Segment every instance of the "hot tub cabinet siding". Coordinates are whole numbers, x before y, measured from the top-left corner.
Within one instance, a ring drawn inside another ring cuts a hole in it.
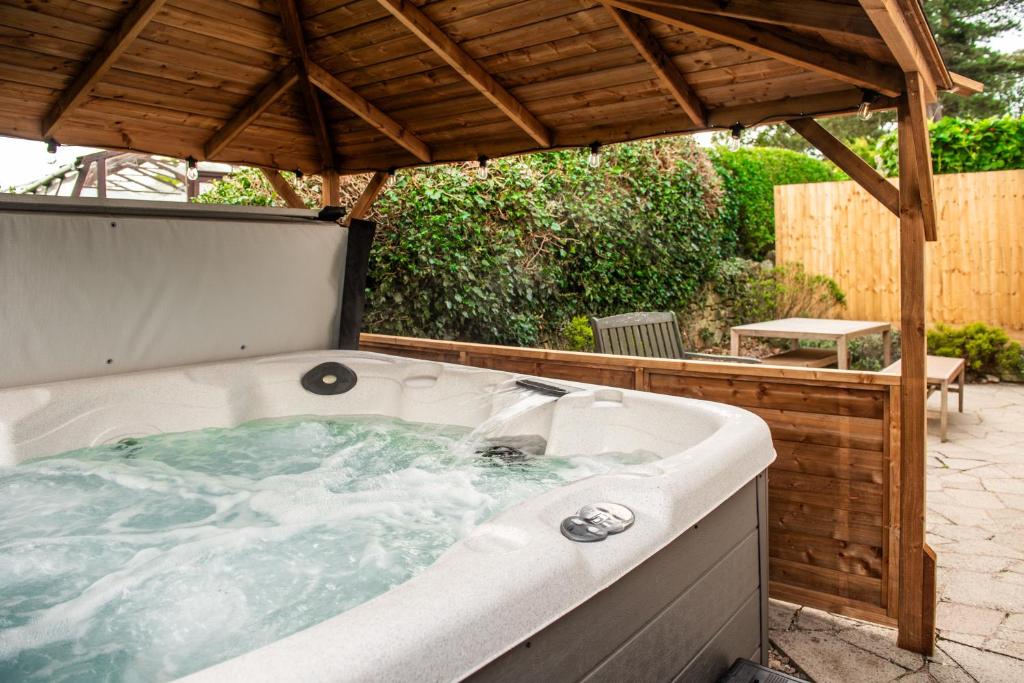
[[[637,568],[560,619],[542,629],[465,680],[477,683],[496,681],[576,681],[641,682],[682,681],[700,683],[718,680],[738,656],[760,661],[767,652],[767,627],[766,478],[763,473]]]

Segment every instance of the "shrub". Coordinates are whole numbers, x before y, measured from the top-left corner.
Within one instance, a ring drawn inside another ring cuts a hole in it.
[[[595,345],[593,331],[588,316],[575,316],[562,327],[562,343],[558,345],[565,350],[587,352],[594,351]]]
[[[734,151],[719,147],[714,150],[712,158],[715,168],[722,178],[725,192],[723,215],[726,225],[735,233],[739,255],[758,260],[763,259],[775,246],[774,216],[774,185],[840,180],[844,177],[829,163],[789,150],[768,147],[744,148]]]
[[[694,348],[712,348],[724,346],[729,338],[729,328],[736,325],[785,317],[826,317],[845,304],[845,295],[834,280],[826,276],[807,273],[802,264],[788,264],[780,266],[739,258],[732,258],[722,261],[713,279],[705,288],[701,297],[679,314],[685,342]]]
[[[941,356],[965,358],[968,372],[971,376],[993,375],[1005,380],[1018,381],[1024,379],[1024,358],[1020,344],[1011,340],[1005,331],[1000,328],[979,322],[960,327],[938,324],[927,333],[928,353]]]
[[[602,167],[593,170],[578,150],[492,160],[487,180],[478,180],[474,165],[438,166],[400,174],[377,202],[376,215],[381,224],[371,257],[366,327],[375,332],[525,345],[551,343],[559,338],[564,321],[579,314],[606,315],[634,310],[675,310],[685,306],[711,276],[727,245],[720,217],[720,190],[716,174],[701,149],[685,138],[611,146],[604,151]]]
[[[932,150],[933,168],[935,173],[961,173],[1024,168],[1024,118],[996,117],[985,119],[967,119],[945,118],[929,125]],[[890,132],[879,139],[876,145],[876,154],[885,173],[891,176],[898,176],[898,138],[896,132]]]

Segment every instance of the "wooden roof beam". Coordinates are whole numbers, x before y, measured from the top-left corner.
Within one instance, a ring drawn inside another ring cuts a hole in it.
[[[247,103],[236,113],[234,117],[212,135],[204,145],[204,152],[207,159],[213,158],[225,148],[247,127],[280,98],[283,93],[297,83],[300,77],[299,67],[294,62],[278,73]]]
[[[334,142],[330,134],[317,91],[309,77],[307,68],[308,60],[307,46],[297,6],[295,0],[278,0],[284,34],[300,67],[300,91],[306,107],[309,126],[317,142],[320,157],[324,169],[333,169],[337,167]]]
[[[962,96],[968,96],[980,93],[984,91],[984,84],[980,82],[960,74],[951,72],[950,75],[953,86],[951,91]]]
[[[895,0],[860,0],[861,6],[874,25],[903,71],[920,73],[928,101],[934,101],[937,96],[937,85],[948,90],[953,84],[944,66],[939,74],[940,82],[936,83],[933,73],[932,62],[925,53],[910,24]],[[937,62],[942,65],[941,59]]]
[[[414,4],[407,0],[377,0],[382,6],[444,60],[536,142],[543,147],[552,146],[553,133],[543,124],[490,74]]]
[[[631,0],[608,0],[615,6],[682,29],[700,34],[863,88],[873,90],[888,96],[897,96],[903,92],[904,80],[900,69],[862,56],[842,53],[835,47],[776,26],[758,25],[735,19],[664,7]]]
[[[788,0],[642,0],[648,5],[666,7],[784,26],[791,28],[852,34],[877,39],[879,34],[873,23],[858,6],[820,0],[801,0],[798,4]]]
[[[346,226],[350,225],[353,219],[365,219],[369,214],[373,204],[376,199],[386,186],[387,182],[391,176],[391,173],[386,171],[377,171],[369,180],[363,190],[342,222],[342,225]]]
[[[878,173],[873,168],[815,121],[809,118],[788,119],[787,124],[845,172],[864,189],[873,196],[895,215],[899,217],[899,190]]]
[[[380,132],[424,162],[431,162],[432,156],[429,146],[407,129],[342,82],[316,63],[309,61],[305,67],[311,82],[331,97],[354,113]]]
[[[707,126],[707,114],[703,104],[683,75],[663,50],[656,37],[650,31],[641,17],[612,6],[605,1],[605,6],[623,31],[654,71],[664,86],[694,123],[700,126]]]
[[[271,185],[278,196],[291,208],[306,208],[305,204],[291,185],[278,170],[265,167],[261,167],[260,170]]]
[[[43,139],[53,138],[61,124],[66,120],[67,116],[87,98],[95,86],[109,70],[132,42],[163,7],[165,0],[138,0],[127,13],[116,30],[107,37],[106,41],[77,75],[69,87],[63,91],[43,119],[41,129]]]
[[[906,107],[910,122],[905,122],[906,116],[900,111],[898,136],[908,136],[912,138],[910,142],[900,141],[901,158],[907,150],[912,150],[912,161],[916,166],[917,190],[926,241],[937,241],[937,221],[934,197],[930,135],[928,130],[927,99],[923,80],[917,72],[906,73],[907,90],[906,95]]]

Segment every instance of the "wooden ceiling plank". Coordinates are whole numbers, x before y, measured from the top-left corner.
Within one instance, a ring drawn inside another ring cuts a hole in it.
[[[466,52],[415,5],[404,0],[378,0],[382,6],[483,94],[509,117],[519,127],[541,146],[548,147],[552,144],[553,133],[500,84],[474,59]]]
[[[212,135],[204,145],[205,155],[208,159],[213,158],[232,142],[238,135],[263,113],[288,89],[295,85],[300,78],[298,67],[293,63],[286,67],[269,81],[252,100],[248,102],[236,113],[234,117]]]
[[[730,18],[668,8],[630,0],[607,0],[612,5],[682,29],[702,34],[830,77],[859,87],[873,90],[888,96],[896,96],[903,92],[903,75],[899,68],[881,63],[859,55],[846,54],[827,44],[819,44],[805,36],[797,34],[780,27],[760,26]]]
[[[868,164],[828,131],[811,118],[788,119],[787,124],[846,173],[863,188],[878,200],[895,215],[899,216],[899,190],[878,173]]]
[[[102,78],[132,42],[161,9],[166,0],[138,0],[127,13],[117,29],[109,35],[104,43],[71,84],[60,96],[43,119],[42,126],[42,138],[52,138],[61,124],[65,121],[68,115],[87,98],[95,84]]]
[[[877,39],[879,34],[872,22],[859,7],[821,0],[802,0],[798,3],[788,0],[643,0],[647,5],[686,10],[807,30],[852,34]]]
[[[280,16],[286,39],[300,67],[300,90],[306,106],[310,129],[316,140],[323,169],[331,170],[337,167],[334,142],[330,135],[327,123],[317,91],[309,77],[308,70],[308,52],[301,21],[295,0],[279,0]]]
[[[396,143],[415,155],[420,161],[429,162],[432,157],[430,149],[425,143],[399,123],[317,64],[310,62],[306,66],[306,71],[311,82],[317,87]]]
[[[288,207],[301,209],[306,208],[305,204],[291,185],[278,170],[261,166],[260,170],[278,195],[285,202]]]
[[[622,30],[654,71],[665,87],[691,119],[700,126],[705,126],[707,119],[704,105],[682,74],[662,48],[656,37],[652,34],[641,17],[624,11],[605,3],[606,7]]]
[[[933,102],[936,97],[936,83],[931,74],[931,69],[924,53],[916,40],[909,24],[894,0],[859,0],[861,6],[874,25],[903,71],[920,73],[927,97]]]

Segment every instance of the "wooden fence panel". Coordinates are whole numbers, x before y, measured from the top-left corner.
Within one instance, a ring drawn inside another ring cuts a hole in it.
[[[1004,327],[1019,336],[1024,333],[1024,170],[934,176],[938,221],[938,241],[927,245],[927,287],[926,314],[928,321],[961,324],[979,321]],[[778,263],[802,262],[808,271],[833,277],[847,295],[847,307],[840,315],[849,319],[899,321],[898,219],[853,181],[780,186],[775,188],[776,253]]]
[[[773,597],[893,625],[897,607],[898,545],[899,420],[894,419],[894,401],[898,401],[899,376],[857,372],[654,359],[505,347],[363,334],[361,350],[510,371],[716,401],[746,408],[763,417],[771,429],[778,458],[769,469],[769,519],[770,591]]]

